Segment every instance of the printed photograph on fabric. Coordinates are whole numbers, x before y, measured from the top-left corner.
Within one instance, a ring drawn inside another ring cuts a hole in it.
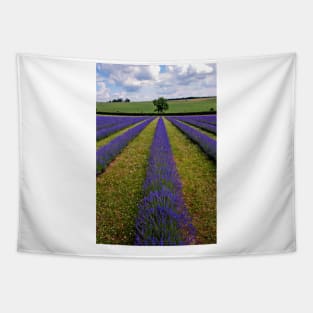
[[[154,64],[141,65],[96,63],[96,74],[96,243],[149,246],[216,244],[216,149],[217,137],[216,80],[217,72],[215,63],[203,63],[158,65]]]

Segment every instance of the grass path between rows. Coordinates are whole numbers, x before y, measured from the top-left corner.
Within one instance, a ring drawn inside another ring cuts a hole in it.
[[[96,149],[100,148],[100,147],[105,145],[118,136],[121,135],[130,129],[145,121],[142,121],[135,124],[129,126],[112,134],[105,138],[99,140],[96,144]]]
[[[217,135],[213,133],[208,131],[196,126],[190,124],[180,120],[178,120],[182,123],[190,127],[195,129],[211,138],[215,140],[217,140]]]
[[[197,230],[196,237],[196,244],[203,244],[216,243],[216,164],[207,157],[198,146],[191,141],[166,119],[164,119],[177,168],[182,184],[183,194],[185,202],[191,216],[193,224]]]
[[[103,174],[97,177],[97,218],[96,222],[97,230],[97,244],[121,244],[130,245],[134,244],[135,232],[135,220],[138,210],[137,206],[143,196],[142,192],[142,188],[145,177],[150,148],[155,130],[157,119],[155,119],[137,136],[109,166]]]

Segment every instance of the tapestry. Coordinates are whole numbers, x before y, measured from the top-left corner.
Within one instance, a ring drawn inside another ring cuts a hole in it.
[[[17,59],[19,113],[20,193],[18,251],[70,255],[120,257],[192,257],[282,253],[296,251],[294,206],[294,124],[296,55],[288,54],[255,57],[176,61],[122,61],[99,59],[81,59],[18,54]]]

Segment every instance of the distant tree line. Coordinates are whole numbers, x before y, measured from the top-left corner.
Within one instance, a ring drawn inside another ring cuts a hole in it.
[[[110,99],[109,103],[115,102],[113,103],[118,102],[130,102],[130,99],[128,98],[122,99],[124,98],[119,98],[111,100]]]
[[[195,99],[210,98],[217,98],[214,96],[210,96],[198,97],[194,97],[190,96],[192,97],[184,97],[176,98],[172,98],[166,99],[170,101],[175,100],[188,100]]]

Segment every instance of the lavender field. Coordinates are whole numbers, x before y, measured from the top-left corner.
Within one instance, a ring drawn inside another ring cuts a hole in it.
[[[97,197],[96,220],[96,244],[151,245],[179,245],[212,244],[216,243],[216,141],[217,137],[216,124],[216,115],[190,115],[162,117],[158,116],[123,116],[97,115],[97,128],[96,139],[97,143],[96,162]]]

